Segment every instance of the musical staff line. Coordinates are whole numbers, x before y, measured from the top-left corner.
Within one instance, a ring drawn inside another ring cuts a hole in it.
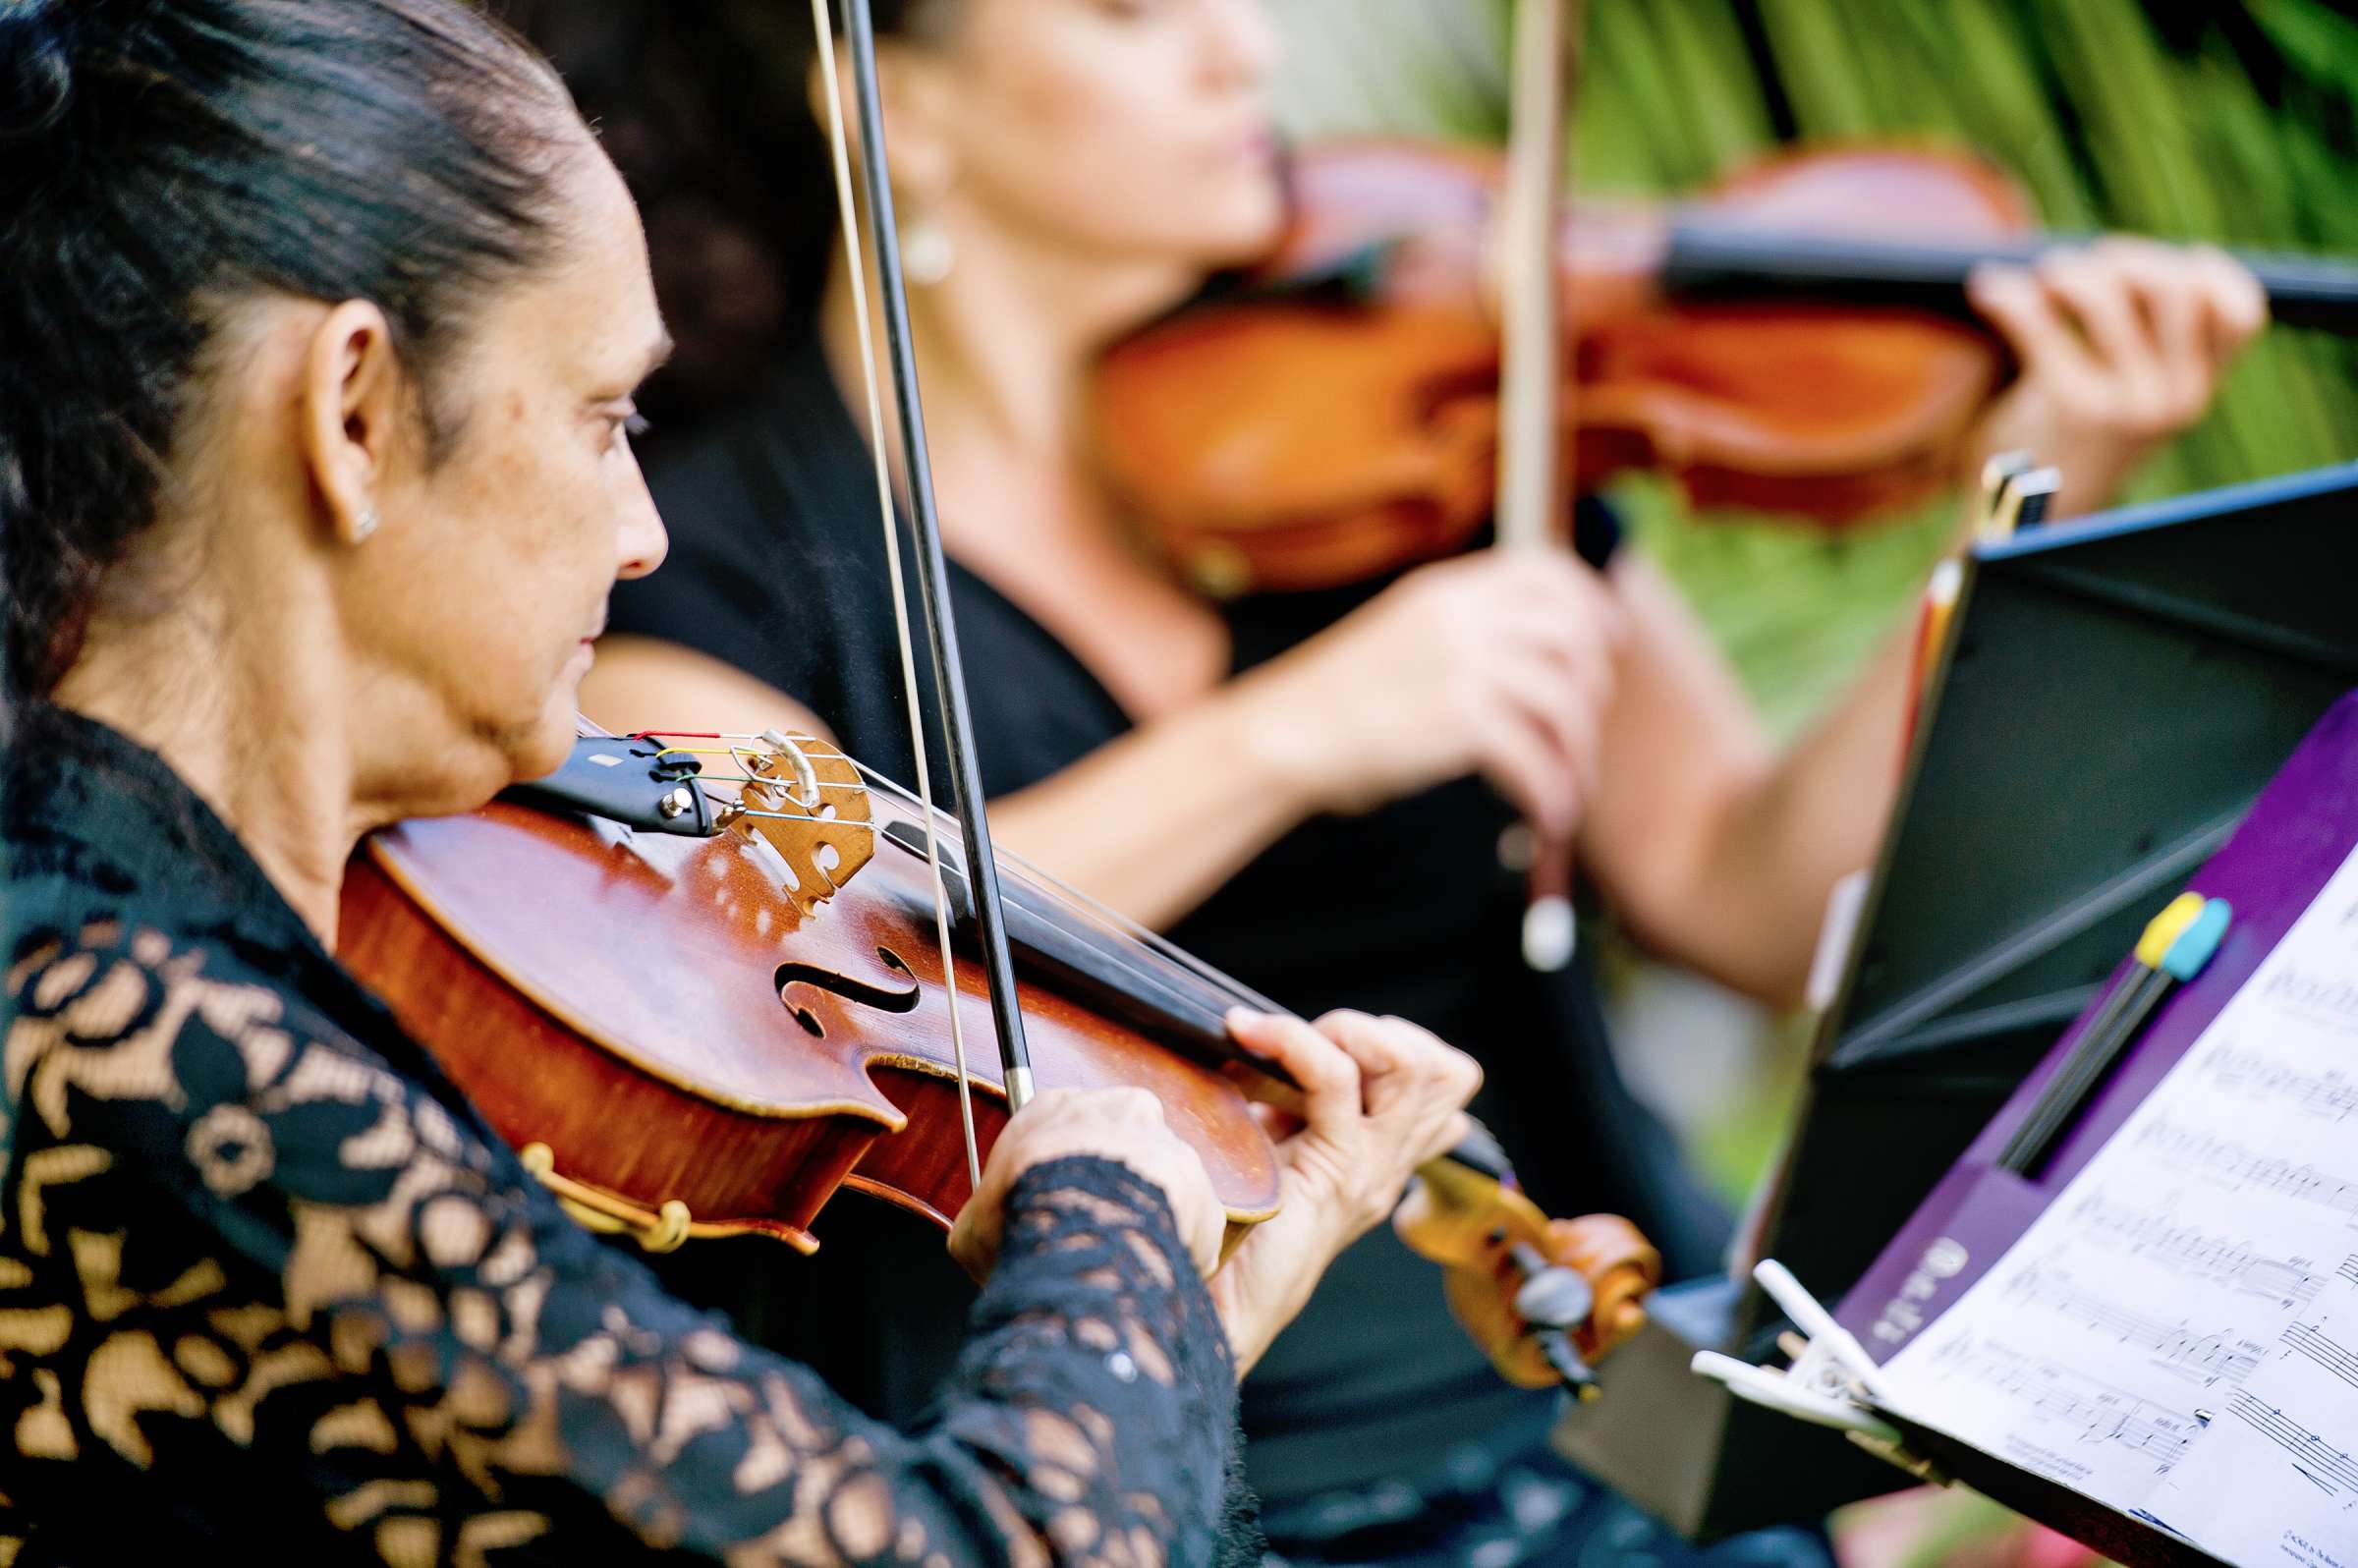
[[[2288,1348],[2306,1357],[2352,1387],[2358,1389],[2358,1356],[2311,1325],[2295,1323],[2284,1330],[2282,1341]]]
[[[2358,1114],[2358,1082],[2339,1072],[2305,1073],[2260,1051],[2243,1050],[2224,1044],[2210,1052],[2200,1063],[2200,1069],[2224,1089],[2249,1091],[2289,1103],[2294,1109],[2336,1124]]]
[[[2230,1408],[2234,1416],[2286,1451],[2298,1471],[2335,1495],[2358,1491],[2358,1462],[2347,1452],[2330,1445],[2322,1436],[2288,1418],[2280,1409],[2239,1389]]]
[[[2358,1286],[2358,1253],[2353,1253],[2343,1260],[2336,1272],[2338,1277]]]
[[[2189,1413],[2162,1406],[2094,1376],[2002,1344],[1965,1341],[1945,1348],[1939,1359],[1959,1373],[1999,1391],[2025,1397],[2029,1415],[2076,1428],[2081,1441],[2112,1444],[2151,1456],[2158,1470],[2166,1471],[2182,1458],[2201,1424]]]
[[[2199,1129],[2176,1125],[2159,1116],[2140,1131],[2135,1142],[2139,1149],[2223,1178],[2237,1191],[2259,1190],[2358,1217],[2358,1179],[2322,1171],[2308,1163],[2255,1152],[2235,1140],[2218,1138]]]
[[[2074,1205],[2070,1218],[2086,1226],[2089,1240],[2114,1245],[2172,1272],[2290,1306],[2310,1306],[2324,1283],[2324,1277],[2307,1266],[2309,1260],[2266,1257],[2256,1252],[2248,1243],[2206,1231],[2165,1211],[2112,1203],[2101,1189]],[[2358,1271],[2358,1255],[2344,1267]]]
[[[2176,1369],[2240,1385],[2260,1365],[2261,1349],[2244,1342],[2231,1342],[2224,1332],[2199,1332],[2184,1325],[2164,1322],[2118,1305],[2103,1295],[2080,1288],[2068,1274],[2032,1263],[2009,1281],[2008,1288],[2035,1302],[2054,1308],[2059,1315],[2153,1352],[2156,1359]]]

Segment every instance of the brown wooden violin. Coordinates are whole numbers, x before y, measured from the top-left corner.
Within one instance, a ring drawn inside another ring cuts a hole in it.
[[[1566,467],[1588,488],[1635,467],[1668,472],[1700,502],[1796,513],[1838,524],[1924,497],[1952,481],[1973,420],[2009,375],[2007,357],[1965,301],[1966,274],[1982,260],[2030,260],[2054,240],[2033,233],[2027,198],[1988,163],[1929,147],[1861,144],[1774,155],[1669,210],[1581,202],[1554,230]],[[1207,591],[1310,588],[1354,581],[1456,550],[1493,515],[1500,327],[1492,305],[1500,165],[1495,151],[1357,140],[1308,149],[1295,161],[1292,221],[1280,248],[1244,282],[1128,338],[1102,357],[1093,405],[1098,454],[1109,480],[1151,541]],[[2358,271],[2327,260],[2247,255],[2280,324],[2358,331]]]
[[[936,824],[956,966],[945,984],[922,809],[817,740],[771,736],[584,738],[564,770],[469,815],[409,822],[372,836],[347,871],[340,952],[579,1217],[667,1250],[695,1238],[759,1232],[809,1252],[821,1209],[846,1187],[948,1224],[971,1191],[959,1083],[971,1083],[977,1151],[986,1152],[1008,1113],[1003,1071],[989,1050],[959,1064],[950,1016],[980,1044],[992,1031],[985,976],[976,957],[971,879],[955,833]],[[1271,1008],[1240,985],[1046,882],[1002,867],[1000,881],[1034,1069],[1040,1087],[1145,1087],[1204,1160],[1236,1233],[1274,1212],[1279,1188],[1272,1147],[1226,1064],[1240,1059],[1221,1019],[1233,1003]],[[1426,1170],[1400,1216],[1403,1238],[1447,1267],[1449,1296],[1504,1372],[1524,1382],[1587,1381],[1587,1363],[1635,1331],[1659,1260],[1626,1220],[1550,1221],[1520,1193],[1496,1148],[1481,1139]]]

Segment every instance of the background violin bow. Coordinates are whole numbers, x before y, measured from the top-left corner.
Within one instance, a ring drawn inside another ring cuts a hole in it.
[[[1501,368],[1495,529],[1500,548],[1543,549],[1558,545],[1569,483],[1568,392],[1560,367],[1560,284],[1554,258],[1563,173],[1570,154],[1566,102],[1575,84],[1583,16],[1579,0],[1522,0],[1515,19],[1512,129],[1497,238]],[[1573,957],[1577,928],[1570,893],[1570,845],[1534,835],[1529,897],[1522,928],[1522,953],[1532,969],[1551,973],[1566,967]]]

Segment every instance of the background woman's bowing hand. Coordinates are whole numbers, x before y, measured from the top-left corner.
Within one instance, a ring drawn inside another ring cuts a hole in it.
[[[1414,570],[1330,629],[1247,678],[1240,689],[1262,713],[1260,752],[1310,811],[1360,812],[1473,772],[1487,776],[1530,821],[1553,837],[1568,837],[1599,780],[1602,721],[1613,695],[1615,655],[1624,634],[1623,613],[1604,579],[1569,553],[1488,550]]]
[[[1463,1110],[1483,1079],[1474,1059],[1407,1021],[1345,1010],[1326,1014],[1314,1026],[1293,1018],[1236,1009],[1228,1020],[1238,1043],[1285,1068],[1302,1089],[1298,1101],[1287,1093],[1285,1110],[1268,1105],[1265,1119],[1277,1138],[1282,1204],[1277,1215],[1250,1230],[1209,1283],[1242,1375],[1307,1302],[1319,1275],[1343,1249],[1391,1212],[1414,1169],[1459,1143],[1470,1129]]]
[[[1968,453],[1974,470],[1993,452],[2023,448],[2061,468],[2062,485],[2052,512],[2061,516],[2105,506],[2139,462],[2205,415],[2228,366],[2267,321],[2267,296],[2247,268],[2215,248],[2177,246],[2131,237],[2113,237],[2049,252],[2031,266],[1985,265],[1968,279],[1971,301],[2009,345],[2021,366],[2017,382],[1986,411]]]

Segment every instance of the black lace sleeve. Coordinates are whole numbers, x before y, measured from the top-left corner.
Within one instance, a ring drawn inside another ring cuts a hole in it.
[[[8,1153],[0,1197],[0,1537],[41,1535],[31,1498],[119,1498],[122,1517],[157,1519],[213,1506],[239,1521],[275,1520],[398,1563],[503,1561],[512,1553],[604,1562],[637,1545],[731,1562],[1193,1566],[1216,1555],[1236,1392],[1225,1340],[1158,1192],[1113,1161],[1070,1158],[1029,1171],[1013,1192],[1005,1249],[934,1425],[908,1434],[864,1419],[799,1367],[752,1347],[658,1290],[645,1269],[589,1239],[495,1146],[294,997],[154,933],[94,927],[15,955],[4,1055]]]

